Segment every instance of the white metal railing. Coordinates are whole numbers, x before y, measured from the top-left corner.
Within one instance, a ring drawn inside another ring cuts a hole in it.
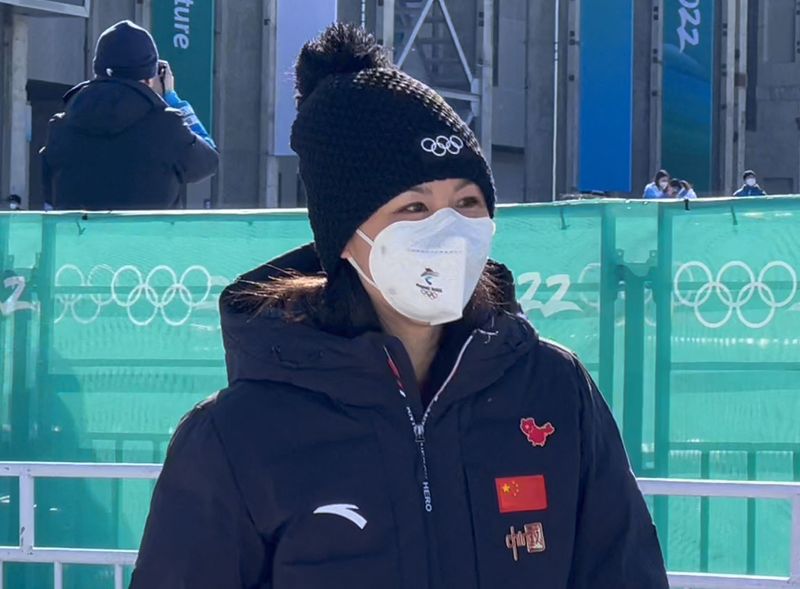
[[[35,504],[34,483],[36,478],[123,479],[157,479],[161,469],[160,464],[38,463],[0,462],[0,478],[13,477],[19,479],[19,511],[20,533],[18,546],[0,546],[0,589],[3,589],[3,562],[53,563],[54,569],[54,589],[63,589],[63,564],[105,565],[114,567],[115,589],[123,589],[123,567],[134,565],[137,551],[90,549],[42,548],[35,546],[34,508]],[[707,480],[639,479],[638,483],[643,493],[652,496],[708,497],[771,499],[791,501],[792,517],[790,557],[790,577],[740,576],[671,572],[669,576],[671,587],[699,589],[800,589],[800,483],[711,481]]]
[[[792,512],[790,558],[790,577],[743,576],[682,573],[670,573],[670,586],[697,589],[755,589],[800,588],[800,483],[762,482],[751,482],[663,479],[639,479],[639,485],[644,495],[657,496],[746,498],[787,500],[791,502]]]
[[[35,547],[35,505],[34,482],[36,478],[120,479],[157,479],[161,469],[160,464],[104,464],[82,463],[32,463],[0,462],[0,477],[16,477],[19,481],[19,546],[0,546],[0,589],[3,589],[3,562],[53,563],[54,569],[54,589],[63,589],[63,564],[105,565],[114,567],[114,589],[123,589],[123,567],[134,565],[137,552],[130,550],[116,550],[49,548]]]

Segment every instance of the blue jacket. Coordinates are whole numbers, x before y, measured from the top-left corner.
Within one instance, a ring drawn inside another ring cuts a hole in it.
[[[736,197],[744,196],[742,197],[755,196],[766,196],[765,192],[758,184],[751,186],[745,184],[733,194]]]
[[[643,194],[643,199],[653,199],[666,198],[665,193],[661,189],[655,182],[650,182],[645,188]]]
[[[431,371],[431,384],[438,393],[425,408],[410,359],[400,340],[374,331],[347,340],[269,311],[256,316],[240,305],[242,282],[229,288],[220,300],[230,386],[194,409],[178,426],[156,489],[130,589],[214,588],[329,589],[487,589],[534,586],[550,589],[667,589],[667,580],[655,528],[633,476],[612,414],[583,366],[572,353],[540,338],[524,316],[500,311],[488,313],[475,330],[458,323],[450,325]],[[308,246],[247,274],[242,281],[261,282],[290,269],[313,275],[321,266]],[[513,281],[505,269],[494,264],[498,277]]]
[[[188,101],[181,100],[174,90],[164,94],[164,99],[169,106],[180,111],[183,117],[184,122],[193,132],[204,140],[212,147],[216,149],[217,147],[202,123],[196,115],[192,106]]]

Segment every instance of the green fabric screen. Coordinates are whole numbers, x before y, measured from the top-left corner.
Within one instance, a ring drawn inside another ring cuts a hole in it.
[[[605,201],[500,208],[494,257],[514,270],[523,307],[541,333],[575,350],[592,371],[618,418],[637,476],[800,481],[800,197],[682,202]],[[139,215],[3,213],[0,222],[0,460],[160,462],[175,424],[192,405],[226,384],[217,306],[219,292],[237,275],[312,238],[302,212],[217,212]],[[651,501],[671,570],[787,575],[790,510],[783,502],[678,498]],[[152,483],[137,481],[42,481],[37,486],[37,544],[58,546],[137,548],[148,506]],[[15,481],[0,478],[0,544],[16,545],[18,528]],[[8,587],[50,587],[52,570],[44,565],[5,565]],[[66,566],[65,587],[112,587],[112,570]]]

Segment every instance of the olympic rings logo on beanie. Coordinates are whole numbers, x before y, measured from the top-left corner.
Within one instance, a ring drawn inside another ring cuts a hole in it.
[[[465,145],[463,139],[456,135],[444,136],[446,135],[438,135],[435,139],[430,137],[423,138],[420,143],[422,150],[437,157],[445,157],[448,153],[452,155],[459,155]]]

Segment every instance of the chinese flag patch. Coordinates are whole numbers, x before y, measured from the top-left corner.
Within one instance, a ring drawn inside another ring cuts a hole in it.
[[[506,513],[546,510],[548,506],[544,475],[527,476],[500,478],[495,478],[500,513]]]

